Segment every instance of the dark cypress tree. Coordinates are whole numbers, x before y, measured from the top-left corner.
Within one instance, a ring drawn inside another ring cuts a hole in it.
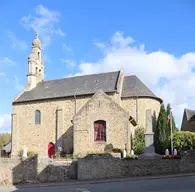
[[[157,124],[156,126],[154,139],[155,143],[154,142],[155,146],[156,152],[162,154],[164,153],[166,148],[167,148],[167,123],[166,125],[167,119],[167,112],[166,112],[164,104],[161,105],[161,106],[159,115],[157,120]]]

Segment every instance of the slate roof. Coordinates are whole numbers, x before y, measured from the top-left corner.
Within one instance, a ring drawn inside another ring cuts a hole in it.
[[[181,131],[188,131],[195,132],[195,110],[187,109],[185,108],[184,110],[182,122],[181,127]]]
[[[3,150],[5,150],[7,152],[11,152],[11,141],[8,142],[8,143],[3,146]]]
[[[147,97],[154,98],[158,100],[162,103],[162,100],[155,95],[141,80],[134,75],[130,75],[132,76],[126,76],[124,79],[122,94],[123,99],[125,97]]]
[[[13,102],[18,102],[31,101],[44,99],[55,98],[59,98],[71,96],[77,95],[75,96],[93,94],[99,90],[101,89],[102,90],[107,93],[112,92],[116,92],[117,90],[117,84],[120,71],[116,71],[118,72],[113,72],[97,74],[80,76],[76,76],[67,78],[59,79],[55,80],[45,81],[38,83],[36,87],[30,91],[28,91],[24,92],[16,101]]]
[[[187,121],[190,121],[191,119],[195,114],[195,110],[188,109],[184,109],[184,112],[186,112],[186,115]]]
[[[61,98],[65,97],[74,96],[88,95],[93,94],[99,90],[103,90],[106,93],[117,92],[117,87],[118,79],[121,71],[114,71],[116,72],[103,73],[90,75],[78,76],[71,77],[67,78],[45,81],[38,83],[36,87],[30,91],[27,91],[21,94],[13,103],[38,100],[56,98]],[[162,104],[162,100],[154,95],[136,76],[126,76],[124,79],[122,94],[122,97],[148,97],[158,99]]]

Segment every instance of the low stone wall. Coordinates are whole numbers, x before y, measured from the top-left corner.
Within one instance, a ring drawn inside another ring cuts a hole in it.
[[[195,151],[189,151],[187,154],[180,159],[156,160],[122,160],[115,158],[100,158],[79,159],[78,162],[78,180],[96,180],[101,179],[120,178],[140,176],[149,176],[170,174],[185,173],[190,173],[195,172]]]
[[[64,181],[68,179],[77,179],[77,161],[59,161],[51,160],[44,158],[39,158],[35,155],[34,157],[26,159],[13,158],[0,158],[0,185],[7,185],[29,183],[36,183],[53,182],[57,182]]]

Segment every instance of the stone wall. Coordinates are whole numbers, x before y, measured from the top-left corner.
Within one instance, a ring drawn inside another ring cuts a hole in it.
[[[128,111],[131,116],[138,122],[138,126],[141,126],[145,128],[146,122],[146,110],[150,108],[153,116],[153,127],[155,127],[156,121],[158,117],[160,111],[160,107],[161,105],[159,101],[155,99],[149,98],[122,98],[121,105],[126,111]],[[136,127],[131,126],[131,131],[133,135],[136,128]]]
[[[195,172],[195,151],[191,151],[181,159],[163,160],[121,160],[116,158],[92,159],[79,159],[78,162],[78,180],[94,180],[103,179],[120,178],[140,176],[149,176],[162,175],[182,173],[190,173]]]
[[[91,95],[87,96],[80,96],[76,98],[76,103],[74,98],[72,97],[62,99],[38,101],[22,103],[17,103],[13,105],[13,117],[12,115],[13,123],[13,127],[12,148],[13,146],[12,155],[13,157],[18,155],[18,151],[26,147],[28,151],[32,151],[37,153],[43,156],[47,156],[48,146],[49,142],[57,143],[57,142],[63,146],[63,150],[67,153],[72,153],[73,147],[73,125],[71,121],[75,113],[75,108],[77,113],[83,105],[93,96]],[[40,109],[41,115],[41,124],[35,124],[35,111]],[[108,95],[116,101],[118,101],[118,94],[110,94]]]
[[[0,185],[10,185],[15,184],[13,185],[19,184],[36,183],[53,182],[57,182],[64,181],[68,179],[76,179],[77,177],[77,161],[62,161],[60,162],[56,161],[52,161],[48,159],[39,158],[35,155],[34,157],[22,160],[18,158],[8,159],[4,158],[0,158]]]
[[[72,118],[75,113],[75,102],[74,98],[68,98],[66,99],[52,100],[32,102],[25,103],[19,104],[14,104],[13,109],[13,114],[15,114],[13,117],[13,150],[12,155],[15,156],[17,155],[19,150],[26,146],[29,151],[33,151],[38,153],[43,156],[47,156],[47,150],[49,142],[57,143],[56,138],[59,139],[66,144],[64,149],[67,153],[71,153],[73,143],[72,126],[71,122]],[[79,97],[76,102],[77,111],[83,106],[90,97]],[[40,110],[41,114],[41,124],[35,124],[35,110]],[[58,113],[58,119],[56,119],[56,113]],[[58,123],[58,128],[56,124],[56,120]],[[56,129],[58,129],[57,136],[56,133]]]
[[[52,142],[59,145],[63,147],[63,151],[67,153],[72,153],[74,147],[73,138],[73,125],[71,121],[75,113],[75,108],[77,113],[89,100],[92,96],[81,96],[76,98],[76,103],[73,97],[55,100],[50,100],[29,102],[23,103],[17,103],[13,105],[13,112],[12,121],[13,119],[12,144],[13,149],[12,152],[12,156],[18,156],[18,151],[26,147],[28,151],[32,151],[37,153],[43,156],[47,156],[48,144]],[[156,119],[160,109],[160,102],[154,99],[146,98],[138,98],[137,105],[136,104],[136,99],[128,98],[123,98],[120,102],[120,93],[113,93],[108,96],[113,99],[116,103],[120,104],[128,113],[136,119],[137,117],[139,125],[145,126],[145,118],[147,109],[151,109],[152,113],[156,112]],[[41,115],[41,124],[35,124],[35,111],[40,109]],[[120,114],[114,113],[116,114],[114,120],[119,119]],[[134,133],[134,128],[135,127],[131,126],[131,132]],[[88,112],[85,119],[89,118],[90,114]],[[90,113],[96,113],[97,109],[95,109]],[[106,117],[110,116],[107,112]],[[83,124],[83,128],[87,126]],[[112,134],[107,136],[112,137]],[[111,115],[110,119],[114,117]],[[123,144],[127,141],[123,141]],[[106,107],[104,110],[107,111]],[[90,126],[94,125],[92,123]]]

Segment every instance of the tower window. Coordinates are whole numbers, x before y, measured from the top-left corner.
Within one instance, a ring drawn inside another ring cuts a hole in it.
[[[40,52],[38,52],[38,59],[40,59]]]

